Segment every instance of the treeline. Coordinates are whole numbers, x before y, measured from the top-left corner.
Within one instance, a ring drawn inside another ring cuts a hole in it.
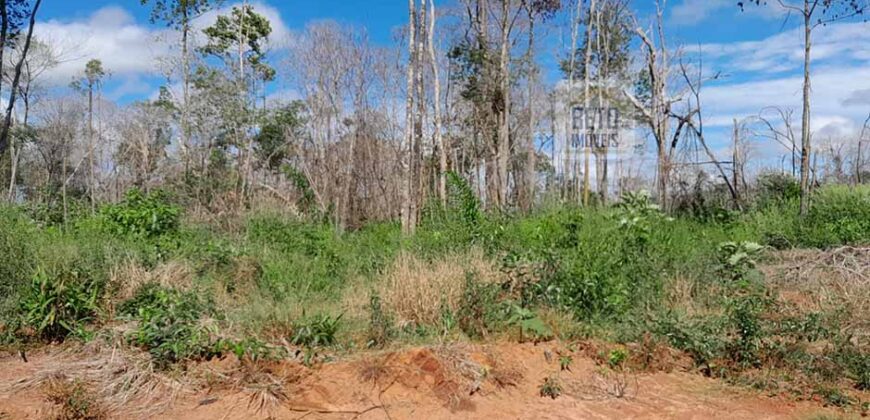
[[[800,131],[789,109],[771,108],[734,122],[730,157],[718,156],[704,129],[701,89],[719,75],[702,72],[701,58],[668,43],[664,4],[656,3],[656,14],[646,21],[639,18],[628,0],[462,0],[438,6],[432,0],[408,1],[408,25],[397,32],[393,45],[373,43],[365,29],[327,21],[308,24],[283,50],[275,49],[271,22],[248,3],[222,8],[218,1],[143,0],[153,23],[170,28],[170,52],[155,65],[167,80],[156,99],[121,105],[105,99],[101,90],[113,71],[96,58],[89,60],[69,89],[52,88],[43,78],[65,58],[58,46],[32,36],[40,1],[5,1],[0,47],[6,114],[0,141],[0,178],[7,201],[30,206],[46,220],[63,224],[76,212],[95,212],[100,203],[119,201],[129,188],[171,190],[192,212],[210,215],[235,214],[259,206],[273,206],[331,221],[339,228],[358,227],[371,221],[401,220],[406,233],[419,224],[425,207],[447,205],[450,173],[463,178],[488,212],[528,211],[550,201],[595,205],[630,190],[651,189],[664,210],[695,209],[712,204],[727,210],[751,206],[757,172],[787,173],[799,180],[800,212],[806,213],[812,188],[827,183],[861,183],[869,178],[860,136],[828,145],[811,141],[809,86],[812,31],[818,24],[861,16],[864,6],[857,1],[812,2],[791,8],[805,16],[806,90]],[[565,127],[574,106],[618,111],[621,131],[650,138],[655,155],[612,150],[609,141],[582,148],[569,147]],[[782,165],[753,159],[750,142],[765,141],[782,146]],[[552,32],[568,34],[569,46],[552,52]],[[299,98],[283,102],[272,96],[286,85]],[[217,19],[203,29],[203,14],[217,10]]]

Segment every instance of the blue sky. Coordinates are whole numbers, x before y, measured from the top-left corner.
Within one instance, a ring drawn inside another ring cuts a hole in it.
[[[670,46],[682,45],[687,52],[701,51],[707,72],[722,72],[723,78],[706,86],[703,94],[705,121],[718,152],[727,153],[731,119],[755,115],[765,106],[778,106],[795,109],[799,120],[801,55],[801,38],[796,26],[799,22],[774,6],[752,6],[741,12],[733,0],[668,0],[665,17]],[[154,59],[167,51],[165,44],[157,39],[165,29],[148,22],[149,8],[141,6],[139,0],[108,0],[68,1],[50,0],[43,3],[37,34],[64,45],[68,60],[46,77],[53,83],[64,86],[89,58],[99,58],[113,74],[105,89],[107,97],[123,102],[152,97],[163,80],[154,70]],[[853,135],[870,111],[870,23],[850,22],[831,25],[817,30],[814,65],[814,128],[821,136],[838,137]],[[311,21],[329,19],[366,28],[372,41],[386,45],[391,43],[395,29],[407,19],[407,2],[403,0],[260,0],[251,2],[272,21],[278,41],[289,39]],[[634,0],[633,5],[641,22],[648,21],[654,10],[652,0]],[[275,94],[294,91],[279,81],[272,88]],[[560,28],[551,28],[548,32],[551,42],[558,37]],[[542,63],[552,62],[552,52],[541,52]],[[438,6],[449,6],[458,0],[438,0]],[[761,154],[776,154],[782,152],[768,147]],[[234,3],[226,0],[224,8]]]

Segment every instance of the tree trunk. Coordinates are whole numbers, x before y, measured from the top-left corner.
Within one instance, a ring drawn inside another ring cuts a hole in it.
[[[415,194],[414,189],[413,163],[414,157],[413,151],[414,135],[414,117],[413,113],[415,82],[415,56],[416,12],[414,0],[408,0],[409,13],[408,38],[408,56],[406,90],[405,144],[407,148],[406,163],[403,167],[405,185],[402,189],[402,231],[407,234],[413,233],[416,227],[411,214],[412,208],[412,201]]]
[[[588,19],[586,29],[586,44],[584,62],[584,108],[586,119],[585,127],[586,129],[586,138],[584,142],[584,163],[583,186],[583,205],[588,207],[589,201],[590,179],[589,174],[590,152],[591,145],[588,143],[592,137],[592,126],[588,123],[589,109],[591,104],[590,97],[590,73],[592,46],[591,40],[593,24],[593,17],[595,13],[595,0],[591,0],[588,13]]]
[[[536,67],[534,61],[534,27],[535,19],[533,10],[530,7],[528,11],[529,29],[529,34],[527,54],[527,61],[529,68],[529,74],[527,82],[527,97],[528,95],[527,113],[528,135],[526,147],[525,173],[523,178],[525,183],[520,202],[523,211],[530,212],[534,203],[537,180],[535,175],[536,155],[535,137],[534,114],[534,87]]]
[[[95,213],[95,189],[96,191],[94,168],[94,137],[93,114],[93,98],[94,82],[89,81],[88,88],[88,160],[89,168],[88,172],[89,194],[92,214]]]
[[[810,94],[811,90],[810,71],[811,37],[811,19],[809,1],[805,0],[804,17],[804,72],[803,95],[802,130],[801,169],[800,192],[800,214],[805,216],[809,207],[809,195],[810,187],[809,183],[810,169],[811,140],[810,137]]]
[[[574,95],[574,80],[576,61],[576,48],[578,33],[579,21],[582,10],[582,0],[576,0],[577,6],[572,19],[572,30],[569,65],[568,80],[569,80],[568,93],[569,112],[574,112],[571,109],[574,105],[573,99]],[[572,178],[573,162],[571,162],[571,130],[568,130],[568,134],[563,145],[564,149],[563,165],[562,194],[563,201],[571,198],[571,194],[573,189],[570,184]]]
[[[734,126],[733,131],[733,142],[732,165],[732,176],[733,178],[732,183],[733,187],[732,190],[735,206],[739,209],[741,205],[739,184],[741,176],[740,177],[739,154],[739,126],[736,118],[733,121]]]
[[[510,152],[509,125],[510,106],[509,39],[510,32],[509,23],[509,11],[510,0],[502,0],[502,11],[499,73],[500,89],[503,102],[501,111],[498,116],[499,127],[498,131],[497,164],[498,169],[496,207],[501,208],[506,205],[508,193],[508,168]]]
[[[188,38],[190,29],[188,11],[188,7],[183,7],[182,10],[183,15],[182,20],[182,77],[183,99],[184,103],[181,109],[181,134],[180,149],[183,161],[185,178],[189,175],[190,167],[190,137],[189,112],[189,94],[190,70]]]
[[[428,49],[432,72],[433,81],[434,109],[434,130],[435,142],[439,150],[439,164],[438,187],[439,195],[442,205],[446,205],[447,201],[446,172],[447,173],[447,152],[443,138],[442,130],[440,82],[437,59],[435,51],[434,40],[435,23],[436,19],[435,12],[435,0],[430,0],[430,7],[428,37]]]
[[[417,108],[415,117],[413,150],[414,178],[412,208],[412,222],[415,226],[418,224],[422,201],[423,184],[425,179],[423,175],[423,158],[422,153],[425,116],[424,85],[424,54],[426,37],[425,33],[426,7],[426,0],[420,0],[420,8],[416,15],[417,40],[415,65],[416,69],[416,100]]]
[[[16,99],[17,91],[20,81],[22,66],[25,60],[30,47],[36,20],[36,15],[42,0],[36,0],[30,15],[28,32],[22,52],[15,67],[13,79],[10,88],[10,94],[2,127],[0,130],[0,156],[4,153],[8,143],[9,136],[12,120],[12,112]],[[3,6],[3,20],[4,26],[7,22],[6,9],[4,1]],[[4,35],[0,40],[0,44],[5,44],[6,28],[0,28]],[[1,61],[3,56],[0,56]],[[1,47],[6,45],[0,45]]]

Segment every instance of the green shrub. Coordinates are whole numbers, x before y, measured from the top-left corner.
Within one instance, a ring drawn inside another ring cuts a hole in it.
[[[789,174],[774,172],[760,174],[757,181],[758,190],[756,199],[758,206],[762,208],[798,200],[800,196],[800,186],[798,180]]]
[[[32,278],[35,267],[35,250],[33,244],[33,238],[37,233],[35,228],[17,209],[0,207],[0,324],[8,323],[16,316],[21,292]]]
[[[457,323],[461,330],[471,337],[485,337],[496,328],[501,321],[502,316],[499,305],[500,289],[497,285],[483,283],[478,280],[476,272],[467,272],[465,285],[457,313]]]
[[[369,306],[369,314],[370,316],[367,334],[367,346],[371,348],[378,348],[384,346],[390,339],[393,334],[393,321],[391,316],[384,311],[380,296],[376,291],[373,291],[370,297]]]
[[[147,237],[153,237],[176,232],[179,223],[180,209],[170,203],[166,194],[160,190],[145,194],[137,189],[131,189],[126,194],[124,200],[119,203],[104,206],[101,210],[101,215],[105,221],[105,225],[111,232],[121,235],[137,235]]]
[[[139,288],[132,298],[122,303],[117,310],[119,314],[138,321],[137,328],[127,337],[131,343],[146,350],[151,354],[153,362],[160,368],[165,368],[175,363],[219,356],[226,347],[224,342],[214,338],[214,332],[203,325],[200,319],[213,313],[212,305],[198,296],[196,292],[184,292],[150,283]]]
[[[322,346],[330,346],[336,344],[336,335],[341,321],[342,315],[335,316],[335,317],[323,314],[319,314],[308,318],[304,318],[296,322],[293,328],[293,334],[291,340],[291,344],[312,348]]]
[[[715,367],[715,360],[720,357],[726,346],[722,335],[724,329],[722,320],[715,317],[699,317],[687,319],[676,312],[668,312],[656,317],[651,329],[657,334],[667,339],[670,344],[676,348],[684,351],[690,355],[697,366],[703,367],[708,375],[712,374]]]
[[[820,247],[835,246],[845,244],[859,244],[870,243],[870,185],[853,187],[844,185],[832,185],[821,188],[813,195],[812,204],[802,230],[803,241],[808,245]]]
[[[85,336],[84,324],[94,320],[99,312],[98,300],[102,297],[103,287],[85,272],[66,267],[49,271],[40,266],[34,275],[30,286],[25,293],[21,304],[24,317],[24,325],[32,328],[40,338],[49,341],[65,339],[70,334]]]

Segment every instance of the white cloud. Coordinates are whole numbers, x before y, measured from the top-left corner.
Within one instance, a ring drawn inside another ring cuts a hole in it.
[[[269,20],[272,31],[269,37],[269,46],[274,50],[281,50],[289,46],[292,34],[291,31],[284,21],[279,11],[274,7],[262,2],[257,1],[249,3],[253,8],[255,12],[264,16]],[[194,22],[194,26],[199,30],[203,29],[213,24],[216,20],[218,15],[228,15],[234,7],[242,6],[238,2],[219,9],[208,12],[199,18]]]
[[[776,106],[787,108],[800,109],[802,97],[802,76],[793,76],[760,81],[720,84],[705,88],[702,93],[709,124],[730,122],[731,118],[741,118],[747,115],[757,114],[763,107]],[[868,106],[844,107],[843,103],[861,92],[870,92],[870,66],[847,66],[845,67],[823,67],[812,73],[812,112],[818,119],[818,123],[825,123],[825,118],[838,117],[856,119],[867,115]]]
[[[705,20],[710,14],[728,6],[736,7],[734,3],[730,0],[683,0],[682,3],[678,4],[671,9],[671,22],[675,24],[688,25],[695,25]]]
[[[730,43],[711,43],[700,46],[706,60],[712,58],[729,71],[756,71],[772,73],[798,69],[803,65],[803,38],[802,30],[795,28],[761,40]],[[842,23],[819,27],[814,31],[812,57],[813,61],[835,60],[839,62],[864,61],[870,56],[870,32],[866,23],[858,22],[854,23]]]
[[[64,22],[56,20],[38,23],[35,30],[36,38],[44,40],[62,53],[62,62],[46,74],[46,80],[54,84],[65,84],[82,71],[86,62],[91,59],[98,59],[102,61],[104,68],[114,75],[124,77],[153,71],[156,58],[167,52],[167,44],[162,42],[155,42],[155,36],[162,32],[136,23],[131,15],[124,9],[114,6],[109,6],[98,10],[89,17],[82,20]]]
[[[169,54],[178,37],[175,32],[164,28],[157,28],[136,22],[133,16],[125,9],[117,6],[107,6],[96,11],[89,16],[78,20],[64,21],[54,19],[38,23],[35,30],[36,37],[50,44],[63,56],[60,64],[46,73],[44,80],[54,85],[64,85],[80,74],[89,59],[100,59],[105,69],[110,72],[113,78],[121,80],[122,85],[118,87],[116,95],[147,93],[142,76],[156,72],[159,59]],[[273,50],[284,48],[289,42],[291,31],[284,22],[278,9],[256,1],[253,5],[255,10],[269,19],[273,30],[270,44]],[[228,13],[232,5],[207,13],[194,22],[195,33],[215,22],[217,14]]]
[[[683,0],[682,2],[674,6],[670,10],[670,23],[678,25],[684,25],[691,26],[696,25],[704,21],[709,17],[721,11],[730,9],[735,13],[743,13],[764,19],[777,19],[785,16],[785,10],[772,2],[755,5],[751,5],[747,4],[743,11],[740,10],[736,1],[732,0]],[[750,3],[749,0],[744,3]]]

